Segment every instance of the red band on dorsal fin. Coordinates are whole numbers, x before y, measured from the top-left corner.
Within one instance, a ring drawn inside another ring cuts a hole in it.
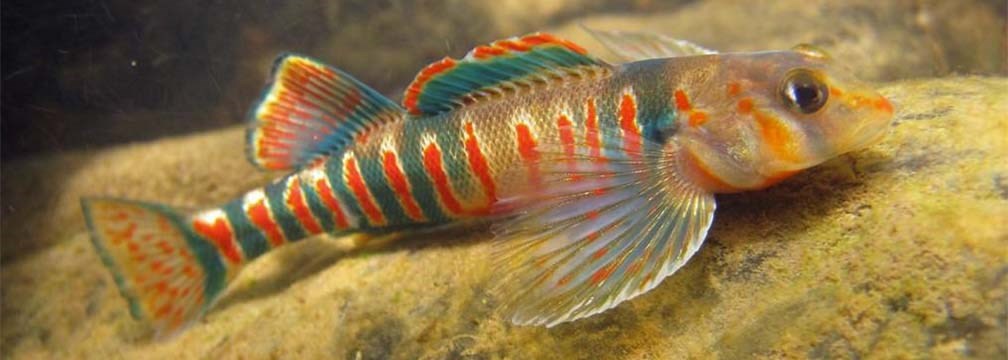
[[[408,87],[404,96],[403,105],[410,113],[417,113],[417,103],[419,95],[423,87],[431,78],[440,73],[442,73],[454,67],[457,61],[449,57],[446,57],[438,61],[429,65],[420,71],[413,81]]]
[[[590,70],[609,69],[606,64],[588,55],[585,49],[569,41],[544,33],[537,33],[524,36],[496,41],[490,44],[475,47],[461,60],[446,57],[429,65],[420,71],[405,92],[402,105],[413,115],[431,115],[471,103],[492,93],[502,93],[504,89],[494,89],[502,84],[524,80],[537,76],[544,80],[558,80],[568,76],[577,78],[601,72]],[[557,75],[556,69],[565,69],[564,75]]]

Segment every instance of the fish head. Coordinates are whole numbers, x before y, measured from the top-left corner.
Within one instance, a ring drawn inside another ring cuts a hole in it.
[[[694,171],[705,173],[707,186],[716,191],[725,192],[765,188],[803,169],[816,165],[841,154],[866,147],[880,140],[886,132],[893,117],[893,108],[889,101],[870,86],[853,78],[847,70],[833,62],[825,52],[807,45],[801,45],[789,51],[720,55],[714,74],[706,80],[699,101],[708,113],[702,123],[689,123],[681,133],[682,142],[691,153]]]

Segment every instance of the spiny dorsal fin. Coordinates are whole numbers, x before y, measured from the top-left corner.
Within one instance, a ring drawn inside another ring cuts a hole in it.
[[[306,57],[284,53],[275,61],[270,80],[261,101],[254,106],[250,113],[247,148],[250,161],[261,168],[273,170],[288,170],[301,167],[320,157],[339,151],[357,137],[379,125],[401,118],[403,110],[390,100],[343,72]]]
[[[545,33],[534,34],[497,41],[487,45],[475,47],[461,61],[447,57],[428,66],[419,72],[404,94],[403,106],[413,115],[433,115],[460,107],[483,98],[495,96],[538,85],[566,79],[577,79],[609,73],[611,66],[591,56],[581,46]]]
[[[659,34],[643,32],[634,32],[612,31],[593,29],[583,25],[582,27],[613,53],[619,56],[623,61],[632,62],[650,59],[715,54],[718,52],[687,41],[672,38]]]

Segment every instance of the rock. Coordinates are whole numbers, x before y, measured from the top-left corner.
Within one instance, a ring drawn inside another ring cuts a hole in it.
[[[33,181],[18,185],[30,194],[4,194],[8,204],[32,204],[33,194],[59,192],[37,208],[42,232],[58,238],[50,246],[3,265],[3,347],[4,357],[102,357],[111,353],[162,358],[295,356],[371,358],[431,356],[437,358],[456,356],[529,358],[616,357],[778,357],[1004,357],[1008,291],[1008,153],[1004,139],[1008,129],[1008,80],[1002,78],[958,77],[890,83],[881,89],[896,105],[898,117],[889,136],[870,149],[839,157],[768,190],[720,197],[719,211],[707,243],[688,265],[648,294],[597,316],[549,329],[512,326],[494,314],[495,298],[487,290],[497,276],[487,264],[488,238],[480,231],[414,236],[387,246],[358,248],[343,239],[319,238],[292,245],[253,263],[206,318],[176,338],[163,342],[147,342],[145,328],[130,318],[126,307],[89,244],[74,198],[87,194],[106,194],[163,200],[178,205],[213,204],[266,181],[270,174],[255,173],[241,157],[239,128],[94,152],[33,159],[6,167]],[[31,232],[23,232],[21,241],[36,241]],[[40,180],[60,178],[59,187]]]

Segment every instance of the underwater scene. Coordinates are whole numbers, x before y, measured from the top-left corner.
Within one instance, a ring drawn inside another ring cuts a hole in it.
[[[142,2],[111,0],[36,2],[12,0],[2,4],[2,141],[0,145],[0,358],[22,359],[1006,359],[1008,355],[1008,7],[1004,1],[830,1],[648,0],[210,1]]]

